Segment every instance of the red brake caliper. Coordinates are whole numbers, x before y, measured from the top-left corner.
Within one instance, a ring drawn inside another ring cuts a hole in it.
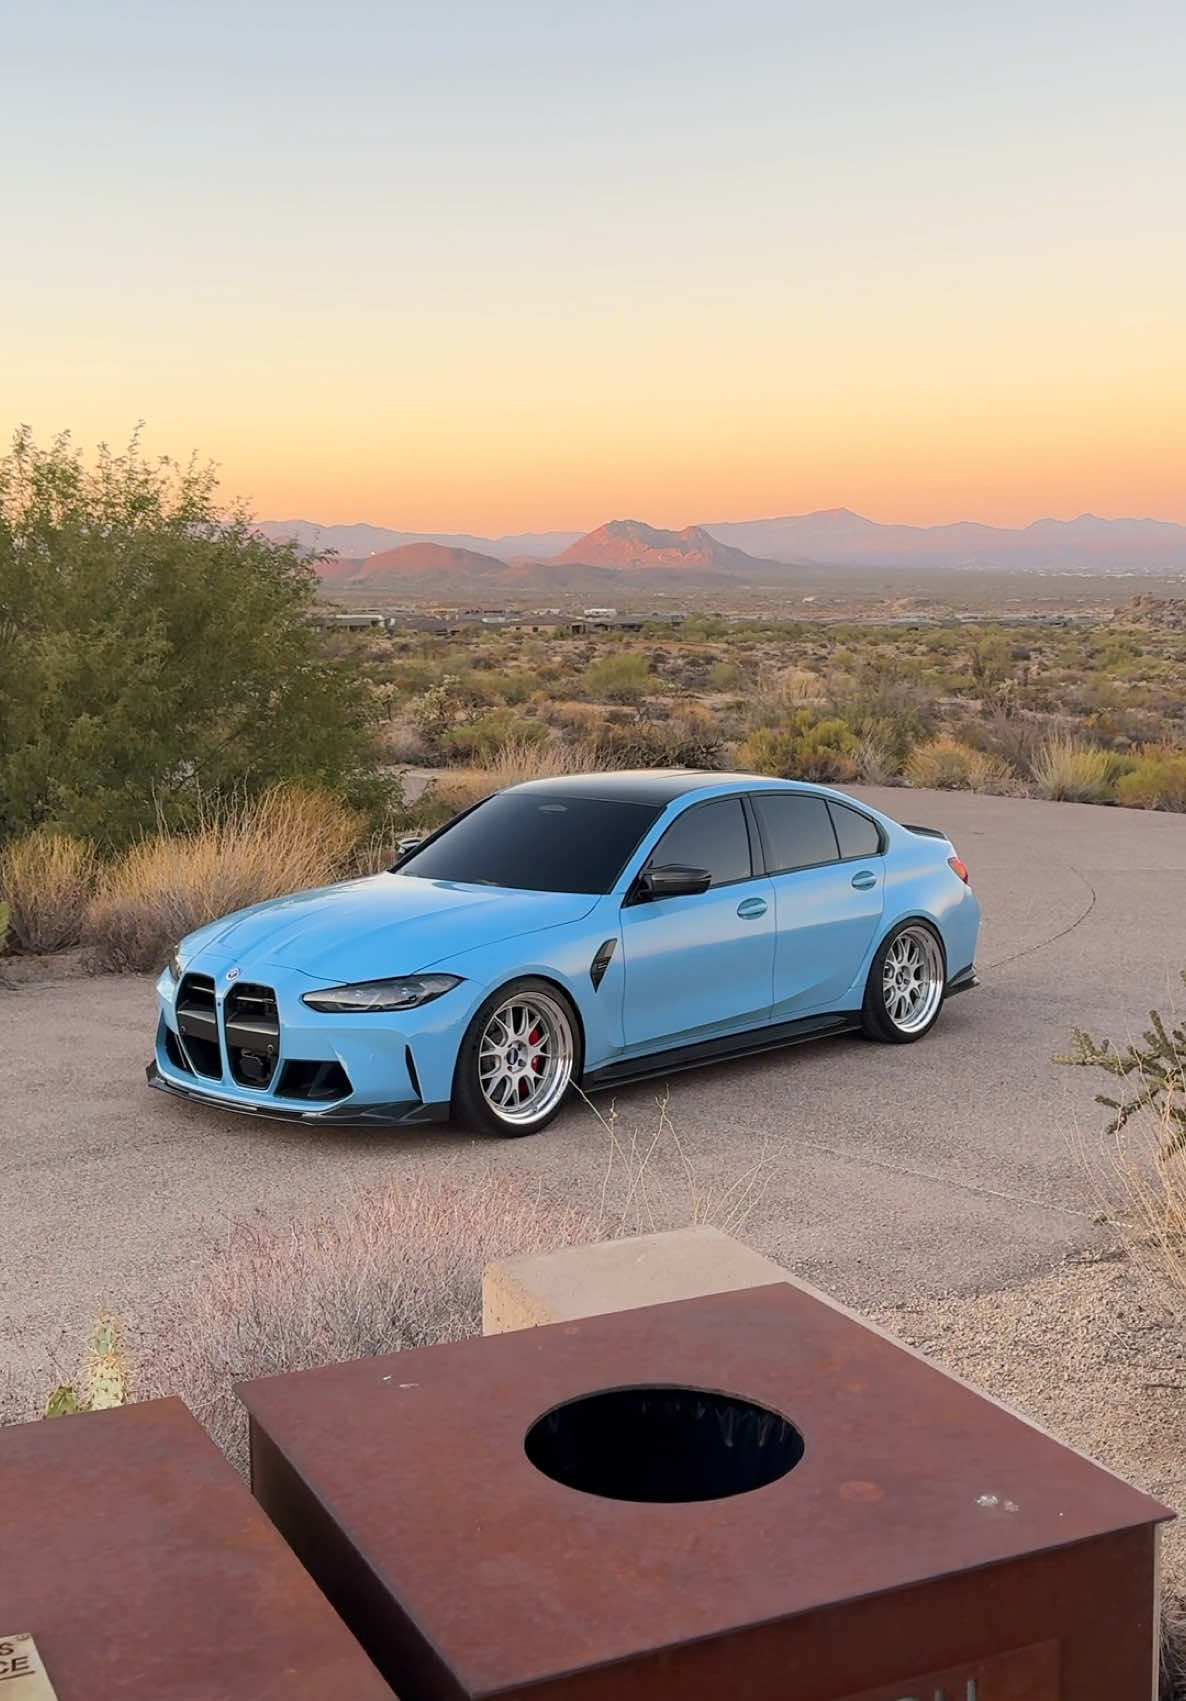
[[[542,1035],[542,1030],[538,1024],[528,1034],[528,1043],[532,1045],[538,1044]],[[537,1056],[532,1061],[532,1067],[535,1073],[542,1072],[544,1065],[543,1057]]]

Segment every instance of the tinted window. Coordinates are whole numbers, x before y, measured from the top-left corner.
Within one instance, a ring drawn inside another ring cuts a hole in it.
[[[837,843],[825,799],[807,794],[788,794],[755,794],[752,800],[761,824],[769,871],[775,873],[837,860]]]
[[[830,801],[828,806],[836,833],[842,858],[862,858],[881,854],[881,837],[878,827],[872,820],[853,808]]]
[[[424,878],[529,890],[600,894],[609,891],[659,810],[649,805],[553,795],[509,792],[495,795],[445,829],[438,838],[400,863],[398,873]]]
[[[740,799],[728,798],[693,806],[676,820],[662,837],[648,860],[651,866],[680,865],[709,870],[713,886],[749,878],[752,874],[748,833]]]

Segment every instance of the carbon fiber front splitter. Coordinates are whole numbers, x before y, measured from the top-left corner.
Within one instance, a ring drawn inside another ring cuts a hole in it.
[[[208,1107],[249,1116],[294,1123],[333,1126],[393,1126],[441,1122],[449,1119],[448,1103],[425,1103],[417,1100],[356,1107],[345,1104],[321,1110],[302,1110],[294,1106],[233,1100],[194,1086],[183,1085],[163,1076],[155,1060],[146,1066],[146,1078],[150,1087]]]

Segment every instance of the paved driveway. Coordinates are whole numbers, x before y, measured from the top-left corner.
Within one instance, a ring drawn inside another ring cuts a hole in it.
[[[963,795],[871,790],[862,794],[892,814],[946,828],[964,856],[985,909],[980,989],[951,1002],[933,1034],[918,1047],[887,1048],[846,1037],[671,1078],[669,1113],[702,1186],[719,1194],[739,1172],[765,1159],[768,1186],[744,1233],[756,1246],[856,1304],[906,1299],[912,1292],[1002,1286],[1092,1238],[1097,1200],[1076,1143],[1076,1126],[1098,1153],[1103,1114],[1091,1101],[1099,1082],[1051,1062],[1075,1023],[1122,1038],[1141,1030],[1149,1007],[1181,996],[1177,974],[1186,957],[1186,817]],[[155,1294],[183,1280],[206,1239],[248,1213],[286,1214],[347,1199],[355,1188],[417,1171],[504,1172],[596,1205],[606,1172],[607,1134],[587,1108],[573,1108],[540,1138],[508,1142],[481,1140],[453,1130],[318,1133],[209,1112],[150,1093],[142,1077],[153,1023],[151,981],[108,977],[28,985],[0,995],[0,1159],[5,1177],[0,1296],[11,1363],[39,1360],[65,1336],[65,1362],[75,1362],[77,1333],[98,1305],[143,1318]],[[669,1155],[651,1171],[659,1226],[687,1220],[683,1167]],[[616,1099],[620,1133],[648,1138],[656,1119],[654,1084],[625,1090]]]

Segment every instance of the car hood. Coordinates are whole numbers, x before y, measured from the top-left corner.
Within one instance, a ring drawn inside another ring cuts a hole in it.
[[[416,972],[441,959],[513,936],[581,919],[598,900],[589,894],[540,893],[452,883],[386,873],[273,900],[233,914],[186,938],[182,954],[187,967],[193,956],[209,951],[237,960],[246,973],[272,963],[320,980],[358,980]]]

